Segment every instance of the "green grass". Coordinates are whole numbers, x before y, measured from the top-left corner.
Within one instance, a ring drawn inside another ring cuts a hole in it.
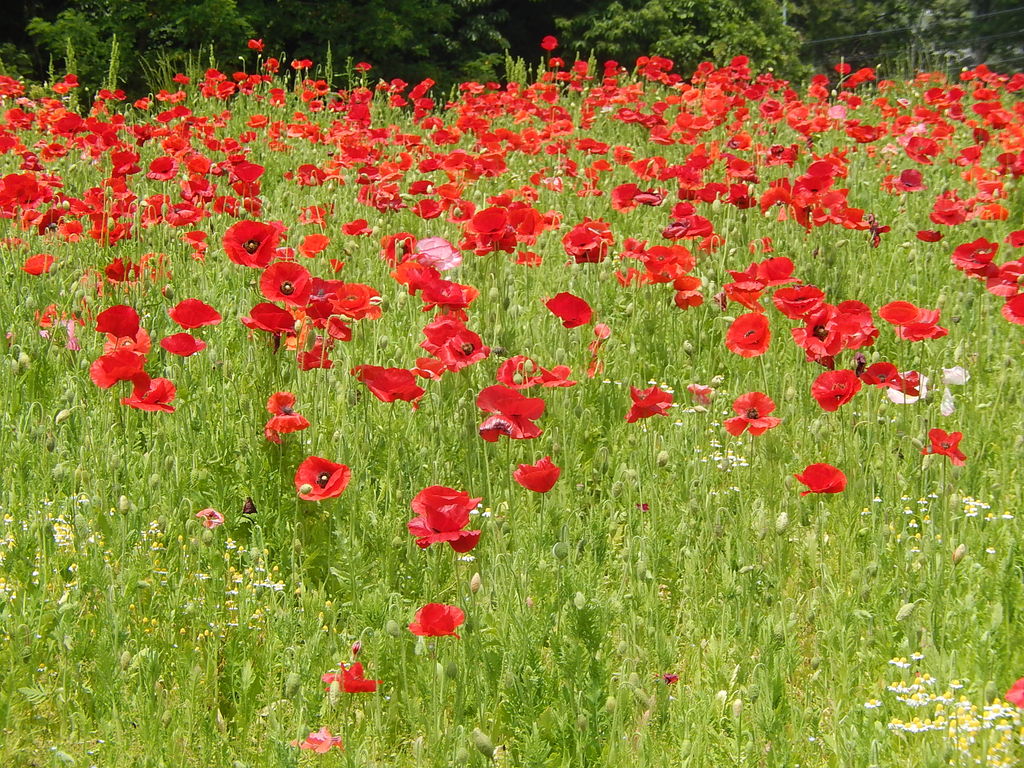
[[[938,192],[974,192],[947,160],[971,142],[970,127],[956,122],[950,148],[935,165],[917,166],[902,154],[871,157],[838,129],[816,136],[815,152],[849,148],[849,201],[893,227],[876,250],[866,234],[830,225],[807,232],[794,222],[721,204],[697,204],[726,244],[697,258],[704,305],[684,312],[673,307],[670,285],[621,287],[613,274],[626,236],[660,244],[676,182],[637,182],[670,190],[665,207],[612,211],[607,192],[615,185],[637,180],[627,167],[615,166],[598,183],[605,197],[576,197],[582,179],[565,179],[567,192],[539,189],[538,210],[562,212],[562,226],[531,247],[545,258],[534,270],[505,254],[466,258],[448,278],[478,287],[467,325],[507,354],[528,354],[545,367],[566,363],[579,383],[574,388],[527,391],[548,403],[537,440],[483,442],[475,394],[493,382],[499,355],[430,383],[418,410],[377,401],[348,371],[357,364],[412,367],[429,313],[389,277],[379,237],[403,231],[459,241],[462,228],[444,218],[422,221],[407,209],[383,215],[356,202],[357,169],[342,170],[345,184],[300,187],[282,175],[306,162],[324,166],[330,147],[283,132],[281,152],[269,149],[264,128],[246,145],[265,168],[260,219],[289,226],[284,245],[320,229],[297,223],[300,208],[333,205],[327,233],[333,240],[325,254],[301,262],[319,277],[333,277],[326,260],[345,260],[340,279],[373,285],[383,296],[383,317],[353,323],[353,341],[335,346],[333,370],[299,371],[292,355],[253,335],[237,321],[261,300],[257,272],[229,263],[219,243],[232,217],[216,213],[191,227],[136,226],[137,238],[103,249],[85,235],[79,243],[20,229],[15,218],[0,220],[6,290],[0,292],[0,764],[14,766],[935,766],[1016,763],[1023,753],[1018,715],[1012,732],[981,728],[961,750],[942,732],[913,733],[892,722],[936,717],[940,706],[909,707],[888,686],[930,674],[936,696],[948,691],[982,710],[1021,676],[1021,331],[999,316],[1000,302],[948,260],[954,245],[983,236],[998,242],[1020,224],[1020,180],[1005,178],[1010,221],[970,221],[934,244],[918,242]],[[723,341],[735,304],[723,311],[710,299],[730,279],[727,272],[766,257],[747,253],[749,241],[767,236],[831,302],[859,299],[874,309],[898,298],[941,310],[949,336],[909,344],[881,320],[868,358],[923,372],[936,387],[928,398],[904,407],[868,387],[835,413],[824,413],[810,397],[810,384],[822,370],[789,341],[791,322],[769,307],[774,342],[766,355],[748,361],[730,353]],[[32,314],[54,303],[60,312],[131,304],[154,340],[147,372],[176,382],[176,412],[147,414],[119,405],[128,384],[101,391],[88,378],[103,342],[90,323],[78,330],[82,351],[67,350],[59,327],[43,339]],[[406,527],[414,494],[436,483],[484,497],[472,526],[484,532],[469,557],[445,547],[417,548]],[[188,106],[207,119],[211,138],[239,137],[253,113],[328,130],[332,113],[292,114],[304,108],[296,91],[284,109],[239,96],[226,104],[190,92]],[[197,330],[210,346],[188,360],[164,354],[156,341],[178,330],[165,311],[188,296],[211,303],[225,318],[219,326]],[[563,289],[585,298],[613,332],[602,352],[605,371],[586,377],[591,327],[564,329],[542,303]],[[650,142],[641,128],[598,115],[593,128],[569,137],[567,156],[582,168],[593,159],[570,146],[576,135],[682,163],[693,147]],[[311,454],[350,465],[352,483],[337,500],[305,502],[296,498],[294,468]],[[561,235],[585,216],[604,218],[616,236],[610,259],[567,267]],[[742,393],[766,392],[783,424],[759,437],[730,438],[720,424]],[[172,278],[106,287],[82,276],[114,259],[166,253]],[[525,184],[553,155],[507,154],[508,173],[468,184],[463,197],[486,208],[486,197]],[[278,445],[263,440],[267,396],[285,389],[313,426]],[[465,609],[461,638],[416,638],[405,628],[425,602],[445,602]],[[100,183],[110,163],[80,159],[80,148],[46,165],[73,198]],[[362,645],[358,659],[381,685],[375,694],[326,693],[320,678]],[[630,386],[674,389],[677,406],[666,417],[626,424]],[[850,485],[838,495],[801,497],[793,473],[826,460],[844,470]],[[513,483],[511,471],[549,454],[564,471],[553,491],[537,496]],[[964,467],[952,467],[943,456],[922,457],[928,428],[963,431]],[[164,152],[154,141],[137,148],[144,172],[129,179],[139,202],[150,194],[180,194],[174,184],[144,178],[147,163]],[[881,190],[882,176],[918,166],[929,191],[892,197]],[[939,416],[941,368],[962,365],[971,373],[966,386],[951,387],[957,403],[955,415]],[[346,743],[325,756],[298,750],[290,742],[326,725]],[[786,123],[742,125],[759,143],[801,143]],[[422,133],[407,114],[377,99],[373,124]],[[812,161],[803,149],[795,167],[761,167],[757,192],[781,176],[795,177]],[[179,236],[190,228],[209,232],[206,262],[194,261]],[[53,271],[33,278],[19,269],[26,256],[53,253]],[[693,382],[716,385],[709,409],[693,408],[685,386]],[[340,235],[339,224],[366,217],[377,232],[369,239]],[[398,157],[403,147],[355,132],[349,141]],[[223,527],[205,530],[194,513],[213,506],[228,518]],[[570,117],[579,117],[581,95],[566,90],[558,98]],[[654,83],[637,92],[647,106],[670,92]],[[14,131],[25,145],[56,140],[32,129]],[[216,159],[197,123],[192,146]],[[0,155],[0,171],[18,173],[19,158]],[[720,126],[701,138],[723,144],[730,134]],[[479,153],[471,134],[450,148]],[[855,112],[865,123],[882,118],[868,105]],[[995,167],[996,146],[986,147],[980,166]],[[153,124],[146,115],[128,109],[129,124]],[[492,125],[522,131],[509,114]],[[241,515],[246,496],[259,512]]]

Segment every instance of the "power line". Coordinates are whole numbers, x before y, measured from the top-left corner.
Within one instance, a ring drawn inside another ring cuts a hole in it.
[[[912,26],[896,27],[862,33],[804,41],[802,45],[811,45],[819,43],[858,39],[886,35],[898,32],[912,31],[919,28]],[[1024,6],[1019,6],[1014,8],[975,15],[968,19],[960,20],[941,20],[934,22],[938,24],[950,24],[967,23],[986,18],[1024,11]]]

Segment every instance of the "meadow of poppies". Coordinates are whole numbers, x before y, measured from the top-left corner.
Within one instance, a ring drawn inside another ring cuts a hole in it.
[[[1022,510],[1024,285],[1024,75],[977,69],[901,77],[842,65],[799,84],[754,71],[743,56],[684,75],[659,56],[623,64],[558,58],[557,41],[547,37],[541,66],[511,62],[508,83],[463,83],[448,94],[356,64],[339,91],[313,61],[278,61],[252,40],[242,69],[177,75],[176,88],[133,101],[114,89],[84,95],[72,73],[42,87],[0,77],[0,219],[3,273],[0,456],[0,764],[16,766],[847,766],[1015,765],[1024,758],[1023,560],[1015,516]]]

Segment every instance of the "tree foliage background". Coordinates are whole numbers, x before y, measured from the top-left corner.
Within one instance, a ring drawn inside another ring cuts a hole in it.
[[[173,74],[191,65],[232,67],[251,36],[265,40],[268,54],[324,62],[329,49],[337,73],[346,60],[371,62],[379,75],[415,81],[429,76],[444,85],[463,80],[500,80],[507,54],[536,61],[542,35],[556,34],[562,43],[556,54],[616,60],[629,67],[640,54],[669,57],[687,75],[704,59],[721,63],[738,54],[749,55],[756,66],[794,77],[830,67],[842,58],[855,66],[926,67],[952,70],[985,62],[1009,70],[1024,62],[1024,0],[939,0],[927,4],[909,0],[873,0],[841,4],[828,0],[173,0],[13,0],[0,39],[0,70],[43,81],[51,70],[74,71],[88,87],[115,84],[135,93],[166,86]]]

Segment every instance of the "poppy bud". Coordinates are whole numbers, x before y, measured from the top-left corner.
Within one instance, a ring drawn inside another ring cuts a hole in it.
[[[307,495],[312,493],[313,487],[310,483],[305,483],[300,486],[298,490],[300,495]]]
[[[389,345],[390,341],[389,337],[386,335],[381,335],[378,339],[377,344],[378,348],[382,350],[386,348]]]
[[[776,532],[780,534],[784,533],[788,527],[790,521],[787,513],[783,510],[777,517],[775,525]]]
[[[284,697],[288,699],[292,699],[296,697],[300,691],[301,685],[301,678],[299,674],[293,671],[286,676],[284,683]]]
[[[219,708],[218,707],[215,717],[215,724],[218,731],[222,734],[227,734],[227,723]],[[168,722],[163,724],[166,726],[169,723],[170,719],[170,709],[165,710],[165,716]]]
[[[578,610],[581,610],[585,608],[587,603],[585,595],[581,592],[577,591],[573,599],[573,603]]]
[[[161,717],[161,723],[164,728],[168,727],[172,719],[172,713],[169,708],[165,709]],[[221,723],[223,722],[223,718],[218,710],[217,714],[219,718],[218,721],[218,728],[222,733],[226,732],[226,722],[224,725],[224,729],[221,731]]]
[[[475,572],[471,578],[470,583],[470,589],[473,594],[476,594],[480,589],[482,585],[482,581],[479,572]]]
[[[954,565],[958,564],[963,558],[967,551],[966,545],[962,543],[957,546],[952,555],[952,560]]]
[[[328,702],[331,707],[336,707],[340,701],[341,685],[338,680],[333,680],[330,684],[328,690]]]
[[[131,653],[127,650],[122,652],[119,661],[119,666],[122,671],[126,671],[131,663],[133,657]]]
[[[552,547],[552,555],[558,560],[565,560],[569,553],[568,545],[565,542],[559,541]]]
[[[740,697],[733,700],[731,707],[732,707],[732,713],[733,717],[737,719],[741,717],[743,710],[743,701]]]
[[[393,637],[397,638],[402,636],[403,634],[401,626],[395,620],[388,620],[385,625],[385,631]]]
[[[663,450],[658,453],[656,458],[656,462],[657,466],[661,467],[665,467],[669,462],[669,455],[667,451]]]
[[[695,349],[693,344],[689,340],[685,340],[682,346],[684,353],[691,355],[693,354]]]
[[[982,700],[985,702],[992,702],[1001,696],[1001,689],[997,687],[993,681],[988,681],[985,686],[984,692]]]
[[[495,748],[493,743],[489,736],[480,729],[475,727],[471,735],[471,739],[476,749],[488,759],[492,759],[494,754]]]
[[[457,664],[453,661],[449,661],[444,668],[444,675],[449,679],[457,679],[458,675],[458,668]]]
[[[55,425],[59,425],[65,421],[70,417],[71,413],[70,409],[61,409],[56,415],[54,419]]]
[[[29,368],[31,363],[31,359],[28,354],[24,352],[20,352],[17,359],[18,372],[24,372]]]
[[[357,641],[352,644],[351,650],[351,654],[353,658],[357,657],[361,650],[361,641]]]
[[[617,707],[617,699],[613,696],[608,696],[605,703],[605,711],[609,713],[609,714],[614,713]]]
[[[896,622],[901,622],[910,618],[913,614],[917,607],[917,602],[912,603],[906,603],[901,606],[897,613],[895,618]]]
[[[162,479],[161,475],[157,473],[153,473],[149,478],[148,482],[151,489],[157,489],[161,486]]]

